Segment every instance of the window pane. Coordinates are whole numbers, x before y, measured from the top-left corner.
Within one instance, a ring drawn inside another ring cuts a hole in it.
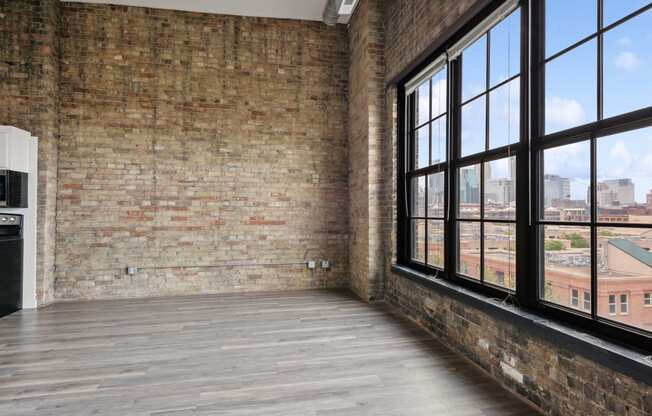
[[[427,217],[443,218],[444,214],[444,201],[445,195],[444,191],[445,183],[445,176],[444,171],[428,176],[428,210]]]
[[[652,39],[652,11],[648,11],[605,33],[604,38],[604,118],[609,117],[632,111],[652,105],[652,82],[650,82],[650,74],[652,70],[652,52],[649,47]]]
[[[416,106],[417,122],[417,127],[429,121],[430,117],[430,81],[428,80],[423,83],[417,88]]]
[[[597,117],[597,70],[596,41],[592,40],[546,64],[545,71],[545,133],[547,134],[595,121]]]
[[[548,225],[543,227],[544,261],[544,277],[541,295],[544,300],[568,307],[577,307],[571,303],[572,288],[591,294],[591,261],[590,238],[590,227],[580,227]]]
[[[624,17],[649,4],[649,0],[604,0],[604,9],[603,13],[604,17],[604,25],[605,27]]]
[[[613,294],[609,294],[608,297],[608,312],[610,316],[612,315],[616,315],[617,311],[616,304],[616,296]]]
[[[486,81],[487,43],[485,34],[481,37],[463,51],[462,56],[462,101],[466,101],[471,98],[487,90]]]
[[[480,218],[480,186],[481,168],[479,164],[461,168],[460,167],[458,178],[459,178],[458,215],[461,218]]]
[[[620,310],[621,314],[627,314],[629,310],[628,307],[628,295],[626,294],[621,294],[621,298],[620,302],[621,308]]]
[[[545,8],[546,8],[545,18],[546,24],[545,30],[546,58],[592,34],[597,31],[597,0],[546,0]]]
[[[438,221],[428,220],[428,264],[435,267],[444,268],[444,225],[443,221]]]
[[[591,297],[589,292],[583,292],[583,306],[584,310],[589,311],[591,310]]]
[[[412,260],[423,263],[425,263],[425,220],[411,220],[411,224],[412,230],[411,234],[412,238],[411,245],[411,256]]]
[[[416,131],[415,150],[415,169],[422,168],[428,166],[429,158],[429,125],[425,125]]]
[[[432,118],[435,118],[440,115],[447,111],[447,71],[445,66],[444,68],[435,74],[432,79]]]
[[[571,288],[570,303],[571,306],[574,307],[579,307],[579,290],[576,288]]]
[[[644,309],[644,293],[652,290],[652,228],[628,228],[606,227],[597,229],[598,241],[598,257],[597,261],[598,275],[598,315],[643,329],[652,331],[652,315],[649,309]],[[609,308],[609,295],[614,296],[618,302],[617,315],[613,316],[615,308]]]
[[[513,76],[517,75],[520,71],[520,9],[516,9],[512,14],[490,30],[490,76],[491,80],[490,85],[493,86]]]
[[[431,165],[440,163],[446,161],[446,147],[447,139],[446,126],[446,116],[442,116],[431,123],[431,130],[432,137],[431,150],[432,148],[431,157]]]
[[[597,201],[599,221],[610,222],[652,223],[652,128],[646,128],[597,139]]]
[[[426,184],[425,176],[420,177],[412,179],[412,188],[411,193],[412,197],[411,212],[411,217],[425,217],[425,196]]]
[[[458,273],[480,280],[480,244],[481,234],[480,230],[481,224],[478,222],[458,222]]]
[[[518,142],[520,135],[519,127],[520,125],[520,114],[519,110],[520,96],[520,78],[517,78],[512,81],[489,93],[490,102],[489,107],[490,117],[489,124],[490,128],[489,137],[489,148],[491,149]]]
[[[484,281],[513,290],[516,288],[515,261],[515,224],[499,224],[488,222],[484,224]]]
[[[543,200],[544,206],[544,219],[554,221],[590,221],[590,200],[588,192],[590,185],[590,142],[587,141],[544,150],[544,196]]]
[[[461,137],[461,156],[465,156],[484,151],[486,146],[485,142],[486,122],[486,97],[484,95],[462,106]]]
[[[516,162],[516,157],[510,157],[485,163],[484,181],[484,218],[499,219],[515,220]]]

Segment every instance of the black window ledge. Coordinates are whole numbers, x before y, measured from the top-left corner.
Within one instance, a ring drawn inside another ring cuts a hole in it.
[[[603,366],[652,386],[652,357],[610,342],[590,334],[560,323],[517,306],[494,299],[467,289],[446,280],[427,275],[401,265],[393,265],[391,270],[395,273],[414,281],[426,287],[506,322],[543,339],[543,340],[580,355]]]

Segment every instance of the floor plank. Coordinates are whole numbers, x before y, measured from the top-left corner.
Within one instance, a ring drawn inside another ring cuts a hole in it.
[[[414,324],[398,318],[381,305],[368,305],[342,291],[306,291],[298,292],[245,294],[66,303],[61,303],[36,311],[23,311],[0,319],[0,415],[67,415],[202,416],[206,415],[253,416],[339,416],[352,415],[397,416],[444,415],[449,416],[538,415],[484,374],[454,354]]]

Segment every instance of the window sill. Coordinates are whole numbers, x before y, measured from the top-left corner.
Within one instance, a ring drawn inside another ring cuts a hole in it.
[[[522,330],[548,341],[554,339],[556,345],[583,356],[603,366],[624,374],[650,385],[652,384],[652,357],[607,341],[590,334],[552,320],[541,315],[517,306],[504,303],[497,299],[491,298],[467,289],[446,280],[429,276],[400,265],[393,265],[391,271],[401,276],[414,281],[426,287],[486,313],[496,318],[517,326]]]

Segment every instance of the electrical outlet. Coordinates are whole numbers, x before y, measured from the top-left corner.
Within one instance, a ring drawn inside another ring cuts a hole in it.
[[[309,260],[308,262],[307,260],[307,265],[308,269],[316,269],[316,262],[313,260]]]
[[[128,266],[126,269],[126,273],[129,275],[134,275],[138,272],[138,268],[133,266]]]
[[[330,262],[327,260],[321,260],[321,268],[324,269],[329,269],[330,267]]]

